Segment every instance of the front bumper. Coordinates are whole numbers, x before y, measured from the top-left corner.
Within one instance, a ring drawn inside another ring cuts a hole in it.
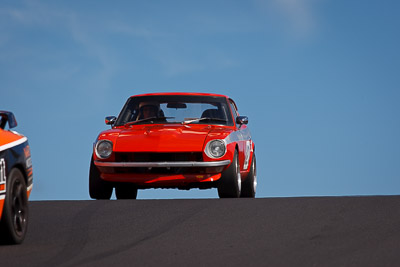
[[[98,161],[94,161],[94,164],[99,167],[113,167],[142,168],[174,168],[179,167],[183,168],[192,167],[203,167],[207,168],[212,167],[221,167],[229,165],[232,162],[229,160],[222,160],[224,161],[201,162],[188,161],[188,162],[184,161],[180,162],[110,162]]]
[[[200,188],[210,188],[215,186],[214,182],[220,178],[223,171],[231,162],[231,160],[224,160],[220,161],[204,162],[192,161],[140,162],[115,162],[93,161],[100,171],[101,178],[110,182],[128,182],[136,184],[140,188],[176,188],[185,189],[197,187]]]

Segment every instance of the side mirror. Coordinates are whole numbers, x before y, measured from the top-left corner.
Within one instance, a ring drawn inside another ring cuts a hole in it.
[[[247,124],[248,124],[248,117],[246,116],[238,116],[236,119],[236,123],[240,125]]]
[[[114,116],[107,116],[105,119],[105,124],[107,125],[111,125],[111,127],[114,123],[115,124],[117,118]]]

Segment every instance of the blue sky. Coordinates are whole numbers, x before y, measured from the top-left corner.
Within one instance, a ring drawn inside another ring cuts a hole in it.
[[[16,130],[28,136],[32,151],[34,170],[34,185],[31,200],[88,199],[88,171],[93,142],[100,131],[108,128],[104,123],[104,116],[118,114],[127,98],[132,95],[151,92],[210,92],[230,95],[237,102],[240,114],[249,116],[249,125],[256,144],[259,184],[256,197],[368,195],[398,194],[400,190],[400,33],[399,1],[269,0],[235,1],[15,1],[1,0],[0,8],[0,109],[13,111],[19,124]],[[189,191],[169,190],[140,190],[137,198],[217,198],[216,190],[194,190]]]

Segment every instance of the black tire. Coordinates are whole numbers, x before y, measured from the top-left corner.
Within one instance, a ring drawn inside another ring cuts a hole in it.
[[[118,183],[117,185],[116,183],[115,190],[116,198],[119,199],[136,199],[137,197],[138,190],[136,186],[134,184],[128,183]]]
[[[255,154],[253,154],[252,165],[251,163],[250,171],[246,179],[243,181],[242,186],[241,197],[250,198],[255,198],[257,183],[257,177],[256,162],[256,158]]]
[[[239,166],[238,154],[236,150],[231,164],[226,171],[223,172],[221,178],[219,179],[218,186],[218,194],[220,198],[236,198],[240,197],[241,187],[240,164]]]
[[[113,188],[112,183],[105,181],[100,177],[100,173],[98,169],[95,165],[92,157],[90,165],[89,182],[89,193],[91,198],[94,199],[110,199],[112,194]]]
[[[0,226],[0,234],[5,244],[18,244],[22,243],[25,237],[27,231],[29,214],[26,182],[25,181],[24,176],[20,170],[16,168],[13,168],[10,173],[7,179],[7,186],[6,195],[3,208],[3,215]]]

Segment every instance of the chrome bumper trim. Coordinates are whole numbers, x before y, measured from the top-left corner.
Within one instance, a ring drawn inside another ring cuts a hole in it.
[[[196,162],[192,161],[188,162],[182,161],[184,162],[110,162],[94,161],[94,165],[101,167],[146,167],[150,168],[155,167],[219,167],[228,165],[232,162],[229,160],[223,160],[223,161],[201,162]]]

